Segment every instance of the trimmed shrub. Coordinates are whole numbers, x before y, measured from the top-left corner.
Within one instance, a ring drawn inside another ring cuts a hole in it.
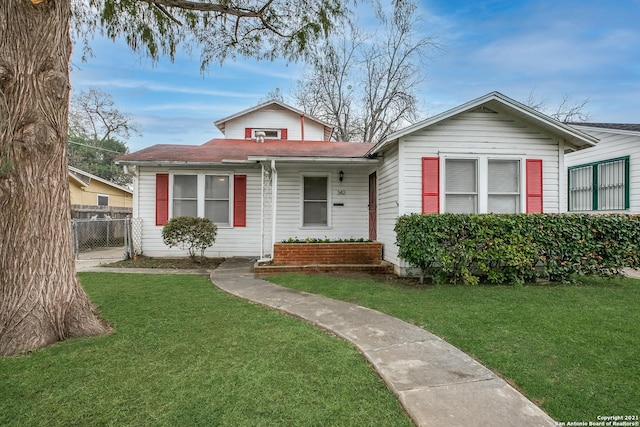
[[[482,279],[494,284],[520,284],[540,278],[548,280],[566,282],[575,274],[596,274],[604,276],[619,275],[624,267],[640,268],[640,217],[622,214],[606,215],[571,214],[519,214],[515,215],[497,214],[476,215],[458,214],[425,215],[413,214],[398,218],[395,228],[400,257],[418,268],[435,282],[477,284]]]
[[[196,250],[200,250],[200,258],[204,257],[205,250],[213,245],[217,232],[217,227],[213,222],[206,218],[189,217],[184,216],[180,217],[175,217],[171,219],[163,226],[162,235],[164,243],[170,247],[180,246],[183,249],[187,249],[190,257],[195,260]]]

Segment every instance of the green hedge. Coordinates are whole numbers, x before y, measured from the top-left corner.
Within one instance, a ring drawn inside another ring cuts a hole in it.
[[[398,218],[395,228],[400,257],[412,265],[422,269],[422,273],[437,283],[442,282],[476,284],[482,279],[495,284],[520,284],[540,278],[553,281],[569,281],[572,275],[598,274],[604,276],[619,275],[624,267],[640,268],[640,216],[623,215],[553,214],[519,214],[515,215],[495,214],[478,215],[458,214],[424,215],[412,214]]]

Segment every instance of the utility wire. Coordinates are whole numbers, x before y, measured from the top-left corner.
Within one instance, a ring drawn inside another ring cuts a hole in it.
[[[73,144],[89,148],[94,148],[92,149],[100,150],[116,154],[125,154],[125,152],[121,152],[107,149],[90,145],[84,144],[69,140],[68,142],[71,144]]]

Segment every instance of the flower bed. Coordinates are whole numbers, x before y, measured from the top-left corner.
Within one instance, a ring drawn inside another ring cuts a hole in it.
[[[336,264],[340,265],[351,264],[370,264],[379,265],[382,261],[382,243],[376,242],[341,242],[339,243],[275,243],[274,248],[273,265],[327,265]]]

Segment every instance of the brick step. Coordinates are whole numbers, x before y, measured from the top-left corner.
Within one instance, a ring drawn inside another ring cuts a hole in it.
[[[259,275],[266,275],[270,274],[300,272],[305,273],[336,272],[343,272],[350,273],[354,272],[376,274],[393,274],[393,265],[383,261],[383,264],[318,264],[296,265],[262,265],[254,264],[254,274]]]

